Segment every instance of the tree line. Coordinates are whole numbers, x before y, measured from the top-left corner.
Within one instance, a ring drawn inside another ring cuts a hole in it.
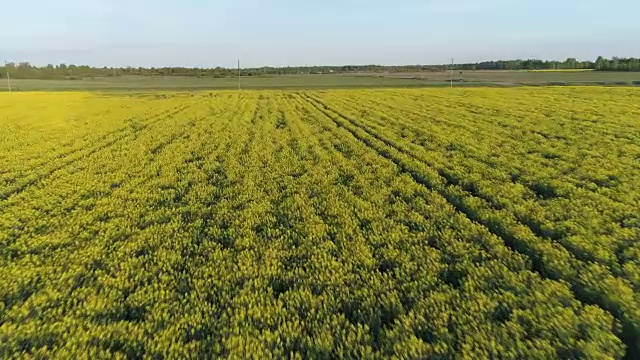
[[[176,76],[209,77],[219,78],[238,76],[238,69],[221,67],[211,68],[165,67],[158,68],[128,67],[94,67],[85,65],[51,64],[41,67],[35,66],[27,62],[7,63],[4,67],[0,67],[0,74],[4,77],[9,73],[11,77],[19,79],[77,79],[97,77],[140,76]],[[453,69],[458,70],[551,70],[574,69],[590,69],[598,71],[640,71],[640,58],[623,58],[615,57],[608,59],[601,56],[594,61],[580,61],[574,58],[569,58],[564,61],[549,61],[532,59],[522,60],[504,60],[457,64],[453,65]],[[440,65],[413,65],[393,66],[371,65],[317,66],[301,66],[246,68],[240,69],[240,76],[266,76],[304,74],[328,74],[335,73],[368,72],[380,73],[389,72],[410,72],[441,71],[451,69],[451,65],[444,64]]]
[[[489,61],[477,63],[457,64],[453,66],[457,70],[552,70],[575,69],[589,69],[601,71],[640,71],[640,58],[623,58],[615,57],[608,59],[601,56],[594,61],[580,61],[574,58],[569,58],[564,61],[548,61],[532,59],[524,60],[509,60]],[[439,67],[445,68],[446,64]]]

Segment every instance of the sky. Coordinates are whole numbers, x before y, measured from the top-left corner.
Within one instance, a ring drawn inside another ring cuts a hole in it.
[[[613,2],[582,0],[397,0],[393,1],[355,0],[298,1],[290,0],[183,0],[179,1],[159,0],[4,0],[0,13],[3,29],[0,33],[0,60],[27,61],[37,65],[66,63],[99,66],[137,66],[234,67],[238,58],[244,67],[273,66],[366,64],[396,65],[407,64],[440,64],[450,62],[452,57],[458,63],[488,60],[528,58],[563,60],[570,56],[583,60],[594,60],[598,56],[640,57],[640,0],[620,0]]]

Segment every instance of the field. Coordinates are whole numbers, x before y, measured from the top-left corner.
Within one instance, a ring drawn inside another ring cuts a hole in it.
[[[525,71],[536,72],[587,72],[594,71],[594,69],[537,69],[535,70],[527,70]]]
[[[455,86],[461,86],[478,84],[487,85],[504,85],[509,86],[522,85],[629,85],[640,82],[640,72],[614,72],[562,70],[558,71],[516,71],[500,70],[498,71],[454,71]],[[452,74],[448,71],[436,72],[398,73],[381,74],[367,73],[358,74],[359,76],[388,78],[421,80],[427,85],[434,85],[448,83]]]
[[[80,90],[99,91],[122,91],[126,90],[141,91],[166,90],[213,90],[238,89],[238,78],[188,77],[142,77],[133,77],[90,78],[78,80],[38,80],[24,79],[12,80],[13,91],[76,91]],[[359,76],[314,75],[301,75],[272,76],[258,77],[242,77],[240,86],[245,89],[273,89],[346,88],[398,87],[406,87],[425,86],[424,81],[413,79],[367,77]],[[2,90],[6,90],[6,84],[2,84]]]
[[[298,358],[633,359],[640,355],[640,89],[629,87],[512,88],[222,91],[130,93],[44,92],[0,94],[0,353],[2,358]]]
[[[360,73],[316,75],[308,74],[297,75],[254,77],[242,77],[241,82],[242,89],[266,89],[287,90],[361,88],[405,88],[450,86],[451,72],[418,72],[416,73]],[[14,91],[97,91],[117,92],[128,91],[210,90],[238,89],[238,78],[186,77],[177,76],[165,77],[123,76],[121,77],[102,77],[73,80],[54,80],[12,79],[12,87]],[[640,72],[561,71],[455,71],[454,78],[456,87],[485,86],[562,85],[606,85],[611,86],[640,84]],[[0,82],[0,91],[7,91],[6,78]]]

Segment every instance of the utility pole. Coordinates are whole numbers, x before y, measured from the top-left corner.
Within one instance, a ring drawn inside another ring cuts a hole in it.
[[[240,60],[238,60],[238,90],[241,90],[241,75]]]
[[[454,60],[452,57],[451,62],[451,74],[450,83],[450,87],[453,88],[453,84],[454,70]]]
[[[12,92],[10,76],[9,70],[8,63],[9,62],[5,61],[5,70],[7,75],[7,79],[8,91],[11,92]]]

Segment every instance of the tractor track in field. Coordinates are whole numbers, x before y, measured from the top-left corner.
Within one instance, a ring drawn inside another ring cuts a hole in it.
[[[415,133],[423,135],[429,135],[428,129],[423,128],[410,122],[403,122],[400,120],[392,119],[397,125],[410,130]],[[449,120],[437,119],[437,122],[446,125],[464,129],[470,132],[478,131],[480,128],[475,128],[468,125],[457,123]],[[508,138],[510,142],[515,143],[519,140],[510,136],[510,131],[505,131],[502,138],[491,133],[484,133],[483,136],[486,136],[496,141],[498,141],[504,138]],[[413,108],[404,106],[396,109],[416,117],[423,117],[425,114]],[[619,200],[609,197],[603,195],[594,190],[588,190],[593,194],[604,199],[603,201],[609,201],[617,204],[628,205],[628,204]],[[473,151],[467,155],[479,163],[490,167],[495,166],[484,158],[477,156]],[[373,105],[382,105],[387,106],[387,111],[393,110],[387,103],[377,100],[368,100]],[[500,125],[504,128],[514,128],[517,132],[523,130],[512,125],[506,126]],[[372,121],[381,127],[385,125],[378,119]],[[410,142],[415,146],[422,147],[422,145],[414,141]],[[573,186],[580,187],[576,184],[573,184],[574,178],[568,177]],[[599,136],[599,134],[590,130],[590,134],[594,136]],[[523,182],[513,181],[527,187],[529,186]],[[352,110],[362,110],[355,107],[351,104]],[[383,112],[384,116],[391,118],[386,112]]]
[[[25,170],[33,170],[56,160],[63,160],[73,155],[87,150],[87,147],[80,147],[58,154],[50,159],[43,161],[28,168]],[[166,110],[151,116],[146,120],[151,120],[150,124],[144,123],[137,130],[134,128],[134,132],[143,130],[148,127],[156,123],[153,119],[157,119],[160,120],[168,118],[176,114],[176,109]],[[113,131],[105,133],[94,140],[95,143],[107,140],[110,138],[119,134],[127,132],[127,130],[131,130],[133,126],[131,124],[125,123],[125,125]],[[183,108],[184,106],[179,107]]]
[[[59,171],[83,160],[98,152],[107,148],[129,137],[137,138],[140,133],[151,126],[153,126],[186,110],[189,106],[182,106],[155,116],[155,119],[147,123],[141,128],[132,132],[127,131],[131,127],[124,127],[101,137],[98,141],[103,141],[111,137],[115,134],[119,134],[114,139],[110,139],[86,151],[88,149],[77,149],[58,157],[54,158],[67,160],[32,179],[25,182],[13,188],[0,193],[0,202],[8,200],[12,196],[20,194],[28,188],[37,184],[49,178]],[[73,155],[83,152],[79,157],[73,157]]]
[[[434,183],[418,171],[405,164],[398,158],[392,154],[377,147],[369,140],[358,134],[356,130],[343,126],[337,118],[362,131],[374,139],[381,142],[395,151],[422,163],[422,161],[411,154],[407,154],[403,151],[379,136],[356,124],[349,118],[330,108],[324,103],[305,93],[299,93],[301,97],[312,106],[334,122],[336,126],[344,128],[363,144],[376,152],[382,157],[392,161],[404,173],[408,174],[419,184],[442,195],[458,212],[463,214],[471,221],[484,227],[490,232],[502,240],[507,247],[526,256],[531,260],[533,270],[542,277],[552,280],[563,280],[568,282],[575,297],[582,303],[596,305],[610,313],[623,323],[623,330],[621,338],[628,348],[627,358],[631,359],[639,353],[638,345],[640,341],[640,329],[634,314],[627,314],[616,304],[611,304],[612,301],[605,296],[599,296],[593,297],[593,293],[599,293],[598,289],[584,287],[579,281],[567,278],[559,274],[554,274],[553,269],[548,269],[543,259],[544,255],[535,249],[522,242],[517,236],[498,224],[494,224],[492,219],[485,219],[466,204],[464,199],[465,195],[476,198],[473,194],[466,191],[462,194],[457,194],[447,188],[456,186],[440,175],[440,179],[444,180],[442,185]],[[562,247],[570,256],[579,261],[572,252]],[[519,223],[534,233],[527,225]],[[545,243],[545,238],[539,240]],[[638,301],[636,296],[633,300]]]
[[[167,146],[180,138],[188,141],[188,135],[186,138],[184,134],[188,134],[190,129],[199,121],[201,121],[215,114],[214,111],[208,114],[191,120],[179,127],[179,130],[169,136],[161,141],[156,145],[149,149],[149,158],[138,164],[139,167],[143,167],[154,162],[158,155],[164,151]],[[122,184],[118,184],[117,188],[113,188],[106,193],[97,197],[102,198],[110,196],[114,192],[122,189]],[[141,186],[149,182],[152,179],[149,177],[139,179],[141,180],[130,186]],[[29,253],[28,251],[22,254],[14,251],[10,251],[12,259],[18,259]],[[65,209],[68,213],[76,209],[77,203],[75,203]],[[47,250],[55,252],[55,249],[49,249]],[[88,155],[89,156],[97,152],[95,151]],[[79,161],[85,157],[75,160]],[[9,245],[12,243],[7,243],[4,245]]]
[[[361,122],[358,123],[346,116],[332,109],[334,113],[347,120],[354,126],[364,131],[369,135],[400,152],[428,166],[437,172],[439,176],[446,180],[445,186],[457,186],[474,197],[482,199],[490,205],[494,210],[505,210],[492,196],[480,193],[473,185],[467,184],[460,178],[443,167],[415,153],[409,146],[414,146],[419,147],[419,145],[413,144],[405,146],[399,146],[396,140],[390,140],[381,135],[377,129],[372,129],[372,127]],[[530,229],[532,233],[541,238],[557,242],[579,260],[585,262],[595,262],[607,267],[614,275],[621,278],[625,278],[622,270],[615,267],[620,264],[605,261],[596,257],[584,250],[568,242],[565,237],[559,234],[545,234],[544,228],[544,224],[538,221],[523,219],[524,217],[514,214],[515,219],[521,224],[526,226]],[[481,159],[476,159],[481,165],[488,166],[492,166]],[[408,125],[409,129],[416,130],[415,125]],[[377,127],[383,127],[383,125],[375,121]],[[619,203],[609,198],[604,198],[608,201]],[[315,98],[314,100],[320,102],[322,106],[327,106]]]
[[[69,246],[63,245],[50,247],[39,249],[39,252],[46,252],[50,254],[39,266],[42,267],[59,259],[60,254],[67,252],[73,253],[80,252],[88,254],[87,256],[81,256],[77,258],[86,259],[82,264],[84,271],[90,273],[96,270],[97,260],[105,254],[111,254],[111,249],[118,244],[122,244],[132,237],[148,228],[151,224],[140,223],[135,227],[118,237],[110,237],[108,242],[103,242],[99,243],[101,251],[97,253],[86,250],[87,243],[81,242]],[[149,163],[153,163],[158,155],[165,150],[166,147],[189,131],[191,127],[197,122],[208,118],[217,113],[213,112],[206,115],[190,121],[179,131],[169,137],[170,141],[162,141],[155,152],[151,150],[151,155],[148,160]],[[30,296],[35,294],[41,289],[37,285],[35,290],[29,292],[28,296],[24,296],[22,299],[14,298],[8,299],[6,305],[10,307],[20,306],[26,302]],[[220,151],[222,145],[204,152],[199,160],[194,161],[198,163],[197,167],[203,171],[202,166],[203,159],[211,155]],[[11,259],[15,261],[22,259],[26,256],[33,254],[29,251],[22,252],[14,251],[9,251]],[[129,184],[129,187],[139,187],[147,184],[154,178],[150,177],[145,177],[134,183]],[[72,294],[79,285],[74,285],[69,294]],[[192,189],[189,186],[185,195]],[[124,188],[119,188],[111,191],[118,191]],[[6,246],[11,244],[2,244]],[[110,196],[110,194],[103,196]]]
[[[495,210],[504,210],[496,203],[492,197],[481,194],[474,188],[465,184],[459,179],[442,168],[425,159],[409,150],[395,144],[395,142],[387,139],[365,125],[359,124],[348,117],[334,110],[330,110],[335,114],[346,120],[353,126],[365,132],[370,136],[401,153],[419,162],[423,163],[436,172],[444,181],[444,186],[457,186],[473,197],[481,199],[487,203]],[[607,267],[616,276],[621,277],[620,273],[610,268],[610,264],[600,261],[592,256],[586,254],[565,241],[561,236],[547,236],[543,233],[541,224],[523,221],[522,219],[514,215],[514,218],[521,224],[525,226],[535,235],[540,238],[556,242],[563,247],[577,259],[584,262],[595,262]],[[325,104],[315,98],[309,97],[321,106],[328,108]]]

